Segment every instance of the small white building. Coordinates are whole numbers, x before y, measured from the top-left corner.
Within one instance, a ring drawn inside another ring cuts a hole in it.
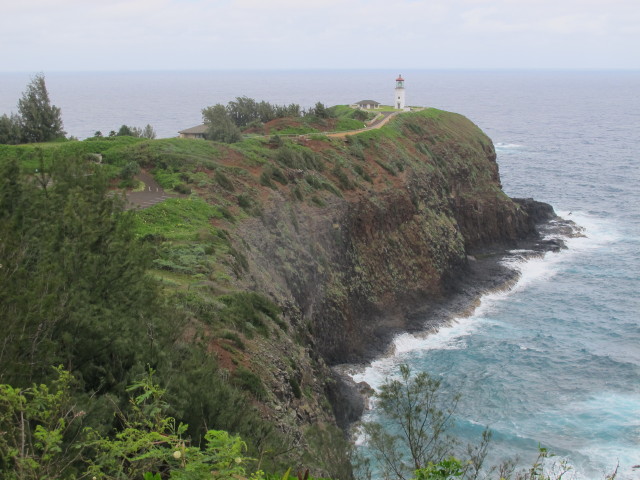
[[[363,100],[351,105],[355,108],[366,109],[374,109],[379,107],[380,103],[373,100]]]
[[[405,95],[404,80],[400,74],[396,80],[395,92],[395,96],[393,105],[394,105],[396,109],[402,110],[406,109]]]
[[[194,127],[183,130],[178,132],[180,138],[204,139],[208,129],[207,125],[203,124]]]

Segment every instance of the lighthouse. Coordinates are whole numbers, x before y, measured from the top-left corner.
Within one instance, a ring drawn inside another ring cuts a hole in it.
[[[404,80],[400,74],[396,80],[395,93],[395,99],[394,104],[396,109],[403,110],[405,109],[405,95]]]

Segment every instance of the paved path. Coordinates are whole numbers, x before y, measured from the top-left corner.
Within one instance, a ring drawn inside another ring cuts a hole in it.
[[[307,137],[310,135],[326,135],[324,136],[339,138],[355,134],[366,131],[380,128],[388,122],[393,117],[400,113],[400,111],[384,111],[380,113],[380,117],[376,118],[370,125],[360,129],[336,132],[324,132],[320,131],[311,133],[301,134],[282,134],[281,137]],[[267,135],[245,135],[244,138],[269,138],[274,135],[279,135],[277,131]]]
[[[130,192],[126,193],[127,203],[126,209],[147,208],[173,196],[166,193],[157,183],[151,175],[146,172],[141,172],[135,177],[146,185],[144,191]]]

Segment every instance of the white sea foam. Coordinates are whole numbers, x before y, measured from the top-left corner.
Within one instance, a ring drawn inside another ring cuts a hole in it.
[[[524,146],[520,144],[512,143],[507,143],[499,142],[495,144],[495,148],[498,150],[507,150],[523,148]]]
[[[547,281],[559,272],[562,264],[572,255],[581,250],[594,248],[616,240],[615,230],[608,226],[604,225],[592,216],[577,211],[571,215],[567,212],[558,212],[562,218],[572,218],[579,225],[585,228],[586,236],[566,239],[569,249],[554,253],[550,252],[538,257],[527,257],[528,250],[514,250],[510,252],[513,256],[504,260],[504,264],[518,271],[519,277],[515,284],[509,288],[488,293],[481,297],[478,305],[470,316],[454,318],[449,325],[440,327],[436,333],[413,334],[407,333],[398,335],[393,341],[390,355],[377,359],[367,366],[352,374],[354,381],[359,382],[364,381],[375,389],[389,378],[397,375],[397,368],[412,352],[432,350],[450,350],[467,348],[464,338],[480,328],[488,326],[493,323],[488,316],[492,308],[510,296],[540,281]]]
[[[543,257],[526,260],[514,260],[509,266],[520,270],[520,279],[509,289],[491,292],[486,294],[481,297],[478,305],[471,315],[467,316],[454,318],[449,325],[440,327],[437,332],[420,334],[403,333],[397,336],[393,341],[390,355],[378,359],[352,375],[353,380],[357,382],[365,381],[375,390],[388,379],[398,375],[397,368],[412,352],[432,350],[447,350],[462,349],[466,347],[464,338],[483,326],[493,323],[487,316],[493,308],[507,297],[532,282],[552,275],[556,272],[548,266]]]
[[[498,321],[491,318],[493,311],[506,299],[541,282],[545,282],[563,271],[567,263],[572,264],[575,256],[590,255],[593,249],[607,248],[620,239],[620,234],[614,223],[584,212],[558,212],[561,217],[572,220],[584,228],[584,237],[565,238],[568,249],[528,258],[528,251],[514,250],[510,252],[511,257],[504,261],[509,267],[519,270],[519,279],[511,288],[486,294],[481,298],[478,306],[470,316],[454,319],[450,325],[444,326],[434,333],[421,335],[407,334],[399,335],[393,342],[393,353],[376,361],[352,376],[356,382],[365,381],[375,390],[390,378],[398,377],[398,364],[410,362],[420,351],[436,350],[450,350],[467,348],[468,337],[476,331],[490,327]],[[595,440],[573,450],[581,455],[572,459],[576,474],[574,478],[584,480],[603,478],[602,472],[593,472],[598,466],[614,464],[619,459],[621,468],[619,478],[627,480],[633,478],[630,474],[632,462],[637,454],[632,447],[618,452],[612,449],[621,447],[620,442],[609,442],[607,448]],[[640,405],[630,396],[626,401],[635,402],[631,406],[617,398],[593,399],[583,405],[571,404],[572,411],[582,411],[584,415],[611,410],[612,415],[621,408],[627,411],[631,407],[635,413],[626,415],[626,418],[640,418]],[[375,405],[373,409],[366,413],[364,419],[371,420],[376,416]],[[525,342],[517,345],[523,350],[538,350]],[[365,439],[361,434],[357,434],[357,445],[364,445]],[[518,435],[519,425],[513,425],[511,433]],[[640,424],[630,425],[636,432],[640,431]],[[530,432],[521,438],[534,438]],[[558,424],[562,424],[561,419],[557,418]],[[580,435],[589,438],[588,434]]]
[[[619,230],[613,221],[586,212],[578,211],[557,211],[558,215],[565,219],[574,221],[579,226],[583,229],[584,236],[579,236],[566,239],[565,240],[570,250],[574,250],[598,248],[618,241],[622,238]]]
[[[558,265],[563,262],[562,252],[553,254],[547,254],[542,257],[535,257],[526,259],[515,257],[505,259],[502,263],[507,266],[516,270],[519,272],[519,278],[509,291],[510,294],[520,291],[537,282],[542,281],[546,281],[558,273]]]
[[[465,338],[480,328],[495,323],[486,317],[496,305],[514,292],[519,282],[514,288],[488,293],[481,297],[478,305],[472,314],[468,316],[454,318],[449,325],[440,327],[436,333],[415,334],[407,333],[398,335],[393,341],[390,355],[377,359],[367,366],[352,374],[353,380],[357,382],[366,381],[372,388],[376,389],[386,381],[398,375],[398,365],[404,362],[410,354],[417,351],[466,349]]]

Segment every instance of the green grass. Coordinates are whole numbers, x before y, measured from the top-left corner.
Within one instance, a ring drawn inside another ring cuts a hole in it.
[[[371,110],[374,112],[380,112],[393,111],[397,111],[396,107],[384,105],[380,105],[378,108]]]
[[[351,107],[347,105],[336,105],[331,107],[330,108],[330,112],[335,116],[339,118],[344,117],[348,117],[352,115],[355,110]]]
[[[257,137],[251,137],[230,146],[230,148],[242,154],[244,157],[247,164],[255,166],[263,165],[274,156],[273,150],[268,147],[268,139]]]
[[[195,141],[191,139],[172,138],[170,139],[148,140],[132,146],[125,153],[129,160],[138,162],[141,166],[171,170],[190,170],[198,167],[215,168],[217,161],[223,154],[221,146],[213,142],[203,141]]]
[[[266,320],[271,319],[281,328],[286,330],[286,325],[280,318],[280,311],[279,307],[264,296],[253,292],[238,292],[221,296],[217,299],[226,306],[219,313],[220,321],[226,326],[233,326],[246,333],[250,333],[254,330],[264,336],[268,336],[269,330]]]
[[[219,207],[211,205],[196,197],[197,198],[172,198],[143,210],[134,212],[135,229],[138,235],[142,237],[149,235],[161,236],[167,239],[176,240],[190,240],[202,230],[214,230],[210,223],[211,219],[224,217],[224,212]]]
[[[353,134],[353,137],[357,139],[361,144],[369,146],[373,143],[374,144],[378,141],[384,139],[393,139],[401,136],[401,132],[397,129],[393,127],[393,122],[390,124],[388,124],[380,128],[365,131]]]
[[[338,131],[348,131],[360,129],[364,128],[364,121],[361,121],[349,118],[342,118],[339,119],[335,129]]]
[[[17,157],[24,172],[31,173],[41,166],[40,156],[44,162],[45,168],[58,157],[86,158],[90,154],[101,154],[103,158],[102,163],[110,163],[122,166],[128,161],[126,152],[134,145],[146,141],[142,139],[129,137],[108,137],[106,138],[91,138],[81,141],[54,142],[11,146],[7,145],[0,145],[0,158]]]
[[[297,127],[290,126],[292,127],[287,127],[277,131],[278,135],[302,135],[314,133],[318,133],[319,130],[310,126],[305,125]]]

